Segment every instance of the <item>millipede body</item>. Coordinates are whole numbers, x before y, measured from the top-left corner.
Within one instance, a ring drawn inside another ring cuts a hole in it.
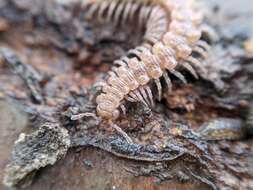
[[[194,9],[192,0],[88,0],[83,3],[84,13],[85,19],[105,24],[112,24],[116,27],[125,26],[134,28],[137,32],[144,31],[141,43],[136,47],[128,51],[126,55],[114,61],[114,65],[109,73],[104,85],[102,85],[102,92],[96,99],[98,116],[107,120],[114,120],[118,118],[121,112],[126,112],[125,104],[127,101],[132,102],[140,102],[149,107],[154,106],[154,98],[161,100],[163,87],[160,80],[165,81],[168,91],[172,91],[172,81],[170,76],[174,76],[186,84],[185,76],[178,69],[183,68],[197,78],[199,73],[205,71],[200,59],[204,60],[207,55],[209,48],[207,42],[201,39],[202,34],[201,27],[203,15]],[[151,88],[151,84],[155,84],[157,88],[155,92]]]

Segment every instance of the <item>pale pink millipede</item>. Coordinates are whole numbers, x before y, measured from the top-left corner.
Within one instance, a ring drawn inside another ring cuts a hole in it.
[[[198,78],[198,74],[203,67],[200,61],[191,54],[197,54],[205,59],[208,55],[209,46],[207,42],[201,40],[201,31],[202,15],[192,7],[192,0],[85,0],[83,6],[86,20],[94,20],[101,23],[113,23],[115,27],[125,25],[130,25],[130,23],[136,23],[136,31],[145,30],[141,44],[135,48],[128,51],[127,55],[114,62],[115,64],[109,74],[108,79],[103,87],[102,92],[96,99],[97,107],[97,113],[101,118],[109,120],[114,120],[118,118],[120,114],[120,109],[125,112],[124,104],[126,101],[135,102],[140,102],[149,107],[154,106],[154,96],[150,86],[151,82],[155,84],[157,88],[157,93],[155,97],[160,101],[162,97],[162,91],[161,78],[163,78],[170,92],[172,89],[172,83],[170,77],[171,74],[186,84],[185,76],[178,71],[179,66],[184,68],[192,74],[196,78]]]

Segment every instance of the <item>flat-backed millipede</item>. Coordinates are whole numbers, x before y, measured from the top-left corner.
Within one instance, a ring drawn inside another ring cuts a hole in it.
[[[198,78],[198,73],[204,70],[203,66],[200,61],[193,54],[197,54],[204,59],[207,55],[209,48],[208,43],[201,39],[202,34],[201,27],[203,15],[194,9],[192,4],[192,0],[86,0],[83,4],[85,18],[89,20],[104,23],[111,23],[116,26],[125,25],[136,28],[136,31],[144,29],[144,33],[142,43],[137,47],[128,51],[126,55],[115,61],[111,71],[108,74],[108,79],[102,89],[103,92],[96,97],[97,109],[97,113],[101,118],[112,121],[118,118],[120,114],[120,108],[125,113],[125,102],[140,102],[151,108],[154,104],[154,97],[151,87],[151,83],[155,84],[157,88],[156,97],[160,101],[162,97],[162,90],[161,79],[163,78],[167,85],[168,91],[172,91],[172,82],[169,75],[173,75],[186,84],[185,76],[178,71],[179,66],[184,68],[192,74],[196,78]],[[134,27],[130,25],[134,23]]]

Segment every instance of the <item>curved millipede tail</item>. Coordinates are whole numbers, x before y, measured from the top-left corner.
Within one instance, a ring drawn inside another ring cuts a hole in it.
[[[155,96],[160,102],[162,95],[162,90],[161,79],[163,78],[167,85],[169,92],[172,88],[170,75],[173,75],[186,84],[186,79],[178,70],[179,67],[183,68],[190,72],[196,78],[198,78],[198,72],[205,70],[199,59],[205,59],[210,46],[205,41],[200,40],[202,33],[200,28],[203,16],[193,8],[191,0],[91,0],[87,0],[83,5],[85,12],[85,18],[89,20],[104,23],[113,23],[115,27],[120,26],[129,25],[134,22],[137,31],[141,28],[145,29],[141,44],[137,47],[128,51],[126,56],[114,61],[115,65],[109,73],[108,79],[103,87],[102,92],[96,99],[97,107],[97,114],[104,119],[112,121],[118,118],[120,114],[120,109],[125,112],[124,105],[126,101],[135,102],[140,102],[147,106],[152,107],[154,104],[154,96],[151,90],[151,83],[155,84],[157,88]],[[194,57],[193,53],[198,55],[198,58]]]

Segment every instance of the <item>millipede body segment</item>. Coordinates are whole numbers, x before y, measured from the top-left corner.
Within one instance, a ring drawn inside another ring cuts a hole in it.
[[[133,27],[137,31],[144,31],[141,44],[133,49],[130,49],[124,57],[114,61],[114,65],[108,74],[108,78],[102,89],[103,92],[96,98],[97,108],[97,114],[101,117],[108,120],[114,120],[118,118],[120,114],[120,108],[125,113],[125,108],[124,104],[128,101],[133,102],[140,102],[149,107],[154,106],[154,95],[151,89],[151,83],[157,85],[156,98],[161,101],[162,91],[161,78],[166,82],[168,91],[172,91],[172,82],[170,76],[171,74],[185,83],[186,79],[177,69],[181,67],[190,72],[194,77],[198,78],[198,73],[204,70],[200,60],[193,56],[197,53],[203,60],[207,55],[209,46],[201,37],[202,33],[200,28],[202,21],[202,14],[193,9],[192,0],[88,0],[83,3],[85,18],[89,20],[105,24],[114,24],[116,28],[122,26]]]

